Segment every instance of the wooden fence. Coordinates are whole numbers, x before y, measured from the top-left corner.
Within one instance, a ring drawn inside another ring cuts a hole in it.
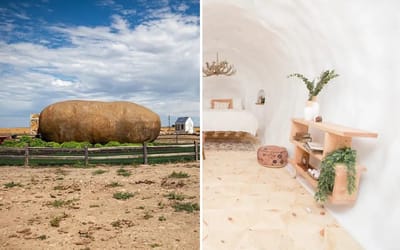
[[[4,147],[0,147],[0,162],[17,162],[13,165],[22,165],[22,160],[24,166],[29,166],[30,163],[47,165],[62,164],[66,162],[80,162],[86,166],[91,163],[112,163],[143,164],[168,162],[172,160],[177,160],[182,159],[199,161],[199,143],[196,141],[190,144],[148,146],[145,142],[142,146],[130,147],[125,146],[115,147],[89,148],[87,147],[81,149],[73,148],[58,148],[36,147],[14,148]]]
[[[188,143],[195,141],[199,142],[200,140],[199,134],[162,134],[157,137],[155,141],[157,143],[177,144]]]

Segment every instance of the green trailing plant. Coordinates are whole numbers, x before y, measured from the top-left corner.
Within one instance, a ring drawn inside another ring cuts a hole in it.
[[[321,163],[321,170],[320,175],[318,181],[317,191],[315,194],[315,200],[320,202],[324,202],[327,200],[328,196],[332,194],[333,189],[335,180],[335,164],[345,164],[347,171],[347,190],[349,194],[353,193],[356,187],[355,183],[356,177],[356,151],[350,148],[346,147],[335,150],[325,157]]]
[[[309,96],[308,100],[311,101],[313,97],[318,95],[325,85],[331,80],[339,76],[340,75],[336,74],[334,70],[327,70],[322,72],[318,78],[311,81],[303,75],[298,73],[295,73],[288,75],[288,78],[293,77],[297,77],[301,79],[305,84],[309,92]]]

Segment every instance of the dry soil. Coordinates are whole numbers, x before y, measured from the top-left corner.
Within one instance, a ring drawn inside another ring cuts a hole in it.
[[[199,211],[176,211],[174,205],[187,203],[186,205],[199,204],[199,163],[180,163],[148,166],[144,165],[123,167],[132,175],[125,177],[118,174],[119,166],[98,166],[91,168],[57,167],[41,168],[0,167],[0,249],[199,249]],[[133,193],[129,199],[121,200],[114,198],[114,193]],[[172,172],[189,174],[188,178],[170,178]]]

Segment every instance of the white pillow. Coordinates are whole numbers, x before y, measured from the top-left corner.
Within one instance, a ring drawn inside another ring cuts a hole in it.
[[[242,99],[238,97],[239,98],[232,98],[233,105],[233,109],[236,110],[243,110],[243,106]]]

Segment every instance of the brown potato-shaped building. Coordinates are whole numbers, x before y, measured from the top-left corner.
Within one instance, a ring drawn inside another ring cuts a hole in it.
[[[39,132],[42,138],[47,141],[63,142],[68,141],[87,141],[91,143],[106,143],[110,141],[129,142],[136,143],[148,141],[152,141],[159,136],[161,123],[159,115],[144,107],[134,103],[122,101],[114,102],[86,101],[76,100],[56,103],[48,106],[40,113],[39,124]]]

